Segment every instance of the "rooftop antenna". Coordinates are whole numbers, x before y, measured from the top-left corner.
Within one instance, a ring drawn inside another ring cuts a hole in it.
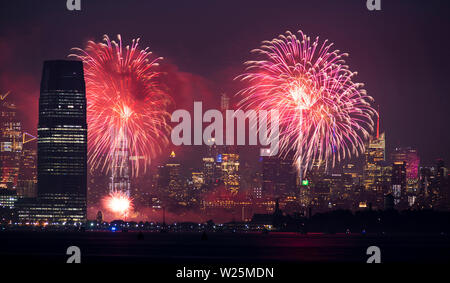
[[[376,138],[379,139],[379,131],[380,119],[380,115],[379,104],[378,106],[378,110],[377,125],[377,131]]]

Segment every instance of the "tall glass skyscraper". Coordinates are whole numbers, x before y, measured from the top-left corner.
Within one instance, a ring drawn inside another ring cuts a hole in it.
[[[86,110],[86,94],[82,61],[68,61],[58,60],[44,62],[39,103],[38,148],[38,199],[43,209],[40,218],[55,221],[82,221],[86,219],[87,169],[87,133]]]

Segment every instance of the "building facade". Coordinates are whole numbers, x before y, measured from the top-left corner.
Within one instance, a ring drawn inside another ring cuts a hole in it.
[[[74,221],[84,221],[86,217],[87,171],[87,132],[86,109],[86,94],[82,61],[44,61],[39,103],[38,148],[38,159],[37,163],[38,175],[38,192],[37,209],[42,212],[40,217],[46,220],[55,222]]]

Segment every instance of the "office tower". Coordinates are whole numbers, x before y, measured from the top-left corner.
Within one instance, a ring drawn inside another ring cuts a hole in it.
[[[273,195],[275,191],[275,187],[276,181],[278,174],[278,165],[279,161],[277,156],[266,156],[262,157],[262,191],[264,195]]]
[[[236,194],[239,192],[240,184],[239,168],[240,164],[239,159],[239,154],[229,153],[231,154],[223,154],[222,157],[221,167],[222,173],[222,178],[225,186],[232,194]]]
[[[379,135],[370,139],[365,151],[365,162],[363,170],[363,184],[366,191],[370,192],[377,193],[377,195],[382,195],[381,186],[382,170],[383,164],[385,160],[385,134],[383,133]]]
[[[394,152],[390,155],[393,162],[404,162],[406,165],[406,191],[408,194],[412,194],[416,195],[418,192],[419,171],[419,167],[420,159],[416,149],[415,149],[409,147],[405,148],[395,148]]]
[[[183,182],[181,174],[181,165],[178,160],[174,151],[172,151],[166,164],[162,166],[158,166],[158,171],[157,186],[160,194],[165,200],[178,202],[183,198],[184,194],[184,190]]]
[[[382,190],[384,194],[387,194],[390,190],[392,175],[392,165],[386,165],[382,167],[381,185],[382,189]]]
[[[320,211],[329,210],[331,203],[331,181],[329,177],[329,173],[325,168],[325,161],[321,160],[322,161],[316,160],[312,163],[311,167],[303,178],[308,184],[307,189],[310,189],[309,196],[309,206],[314,208],[315,211]]]
[[[205,184],[209,185],[213,184],[218,185],[221,178],[221,170],[222,152],[223,148],[214,143],[206,147],[206,156],[202,160],[202,170],[205,180]],[[212,143],[216,139],[212,138]],[[220,154],[219,152],[220,149]]]
[[[16,203],[18,199],[18,197],[15,190],[1,189],[0,190],[0,209],[3,208],[15,209],[14,208]],[[10,219],[9,219],[7,220],[12,220]],[[1,217],[0,219],[1,221]]]
[[[16,191],[17,190],[1,189],[0,190],[0,224],[11,223],[17,221],[16,209],[16,205],[18,198]]]
[[[403,201],[404,201],[406,197],[405,193],[406,189],[406,163],[404,162],[394,162],[392,168],[391,188],[391,192],[394,198],[394,204],[398,206],[401,202],[401,208],[403,208]]]
[[[360,176],[356,167],[354,164],[349,163],[342,166],[342,184],[343,188],[342,189],[343,191],[340,198],[342,203],[345,208],[349,209],[352,207],[353,199],[353,195],[352,193],[355,187],[359,184]]]
[[[168,170],[169,186],[169,188],[174,189],[175,189],[181,186],[181,165],[177,159],[176,160],[176,155],[174,151],[172,151],[170,155],[169,161],[165,165]]]
[[[20,161],[22,146],[22,141],[21,124],[17,116],[17,107],[13,100],[9,91],[5,94],[0,94],[0,189],[16,189],[18,180]]]
[[[429,208],[433,206],[432,201],[433,203],[433,186],[432,186],[435,176],[433,175],[432,168],[426,167],[421,167],[420,169],[419,182],[419,195],[422,200],[423,204],[424,207]]]
[[[40,217],[52,221],[82,221],[86,219],[87,167],[87,134],[86,111],[86,95],[82,61],[69,61],[57,60],[44,62],[39,103],[38,148],[38,204],[41,208]]]
[[[271,195],[277,197],[284,197],[293,193],[297,193],[296,178],[297,177],[295,167],[293,166],[293,162],[292,155],[288,155],[286,156],[266,156],[262,157],[262,190],[264,195]]]

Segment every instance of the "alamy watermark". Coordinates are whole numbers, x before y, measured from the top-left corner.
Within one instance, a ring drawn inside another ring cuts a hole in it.
[[[75,10],[80,11],[81,9],[81,0],[67,0],[66,2],[66,6],[69,11],[73,11]],[[367,0],[366,2],[366,6],[369,11],[380,10],[381,10],[381,0]]]
[[[367,9],[370,11],[379,10],[377,11],[381,10],[381,0],[367,0],[366,5]]]
[[[73,11],[76,10],[80,11],[81,9],[81,0],[67,0],[66,2],[66,6],[69,11]]]
[[[202,102],[196,101],[194,104],[194,118],[192,119],[189,111],[180,109],[173,112],[171,118],[171,122],[178,123],[172,130],[171,135],[172,143],[177,146],[182,145],[200,145],[204,144],[209,145],[246,145],[246,120],[248,123],[248,145],[256,145],[259,143],[262,147],[260,153],[261,156],[274,156],[278,154],[279,148],[279,115],[277,110],[272,110],[268,111],[264,110],[248,110],[245,112],[242,110],[225,110],[225,120],[222,111],[211,109],[203,113]],[[210,123],[203,131],[203,123]],[[226,127],[225,136],[224,134],[224,120]],[[192,140],[192,123],[193,125],[193,143]],[[235,129],[235,121],[236,123],[236,132]]]
[[[66,263],[81,263],[81,251],[79,247],[77,246],[71,246],[67,248],[66,255],[67,255],[71,256],[67,259]]]
[[[367,259],[366,263],[381,263],[381,251],[379,247],[377,246],[371,246],[367,248],[366,254],[371,256]]]

